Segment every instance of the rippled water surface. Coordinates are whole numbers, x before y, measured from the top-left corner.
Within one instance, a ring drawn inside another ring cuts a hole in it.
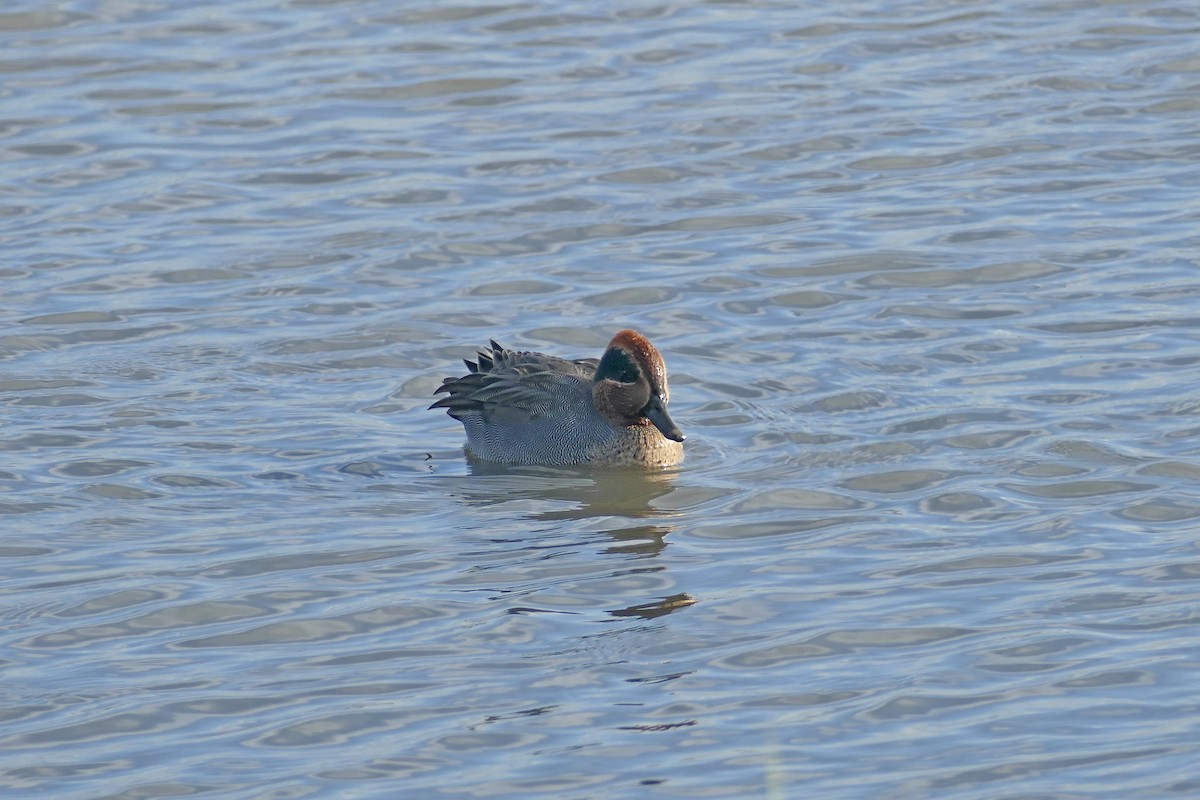
[[[614,2],[80,2],[8,2],[0,16],[0,793],[6,798],[1016,798],[1196,797],[1200,792],[1200,396],[1200,8],[1189,2]],[[663,350],[672,376],[672,414],[689,435],[685,464],[664,472],[482,467],[463,458],[461,425],[426,407],[439,383],[487,340],[571,357],[596,356],[618,327],[639,328]]]

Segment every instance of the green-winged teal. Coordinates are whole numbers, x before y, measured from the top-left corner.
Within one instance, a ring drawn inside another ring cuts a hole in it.
[[[507,350],[493,341],[479,352],[477,362],[465,360],[468,375],[446,378],[437,393],[448,393],[429,408],[443,408],[466,427],[468,453],[477,458],[501,463],[557,465],[573,464],[669,466],[682,461],[684,435],[668,414],[669,395],[665,365],[659,352],[644,336],[632,330],[620,330],[612,339],[601,358],[569,360],[541,353]]]

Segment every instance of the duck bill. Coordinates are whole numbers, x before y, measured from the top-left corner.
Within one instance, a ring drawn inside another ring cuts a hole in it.
[[[686,437],[670,417],[661,397],[652,397],[650,402],[643,411],[643,415],[668,439],[678,442],[683,442]]]

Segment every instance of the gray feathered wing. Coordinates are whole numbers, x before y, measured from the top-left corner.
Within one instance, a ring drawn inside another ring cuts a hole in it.
[[[487,418],[497,416],[524,418],[531,421],[543,417],[555,415],[571,408],[580,401],[579,394],[590,394],[590,384],[599,362],[595,358],[568,360],[542,354],[507,350],[492,340],[489,350],[479,350],[477,362],[464,360],[469,372],[466,376],[446,378],[436,392],[448,395],[432,404],[429,408],[445,408],[450,416],[459,420],[477,414]]]

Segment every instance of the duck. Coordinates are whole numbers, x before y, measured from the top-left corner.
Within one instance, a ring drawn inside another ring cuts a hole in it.
[[[476,361],[463,359],[469,374],[446,378],[434,394],[446,393],[428,408],[442,409],[465,426],[468,456],[484,461],[524,465],[576,465],[670,467],[682,462],[684,434],[668,414],[669,392],[664,358],[645,336],[629,328],[616,332],[600,358],[568,359],[537,352],[510,350],[489,339],[489,347],[479,349]]]

